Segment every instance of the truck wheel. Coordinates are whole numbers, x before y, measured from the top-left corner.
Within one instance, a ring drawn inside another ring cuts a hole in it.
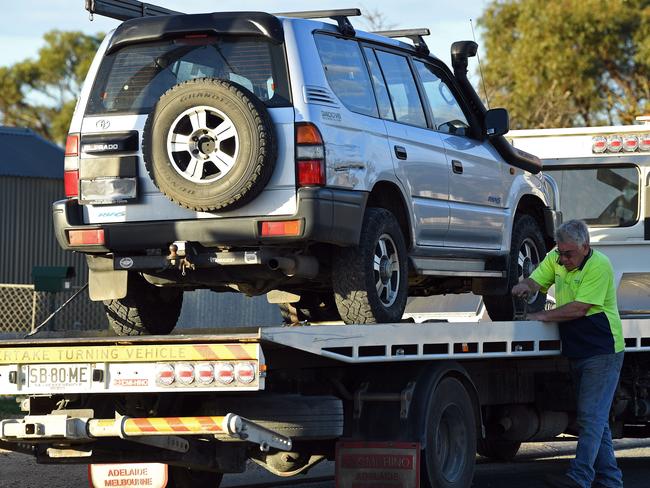
[[[433,392],[429,402],[426,424],[426,447],[422,456],[421,478],[424,486],[432,488],[458,488],[470,486],[474,471],[476,448],[476,433],[475,418],[472,403],[468,393],[460,381],[454,378],[448,377],[442,380]]]
[[[273,171],[277,153],[272,122],[264,105],[252,94],[238,85],[224,80],[205,78],[182,82],[164,93],[146,121],[142,143],[143,157],[150,176],[158,188],[173,201],[195,211],[213,211],[241,206],[259,194],[268,181]]]
[[[408,296],[407,253],[404,236],[394,215],[386,209],[370,207],[366,211],[362,226],[359,246],[341,248],[333,260],[332,280],[336,305],[342,319],[346,324],[355,323],[365,324],[397,322],[401,320]]]
[[[177,466],[168,466],[168,482],[166,486],[168,488],[218,488],[220,485],[223,477],[222,473],[192,470],[188,468]]]
[[[487,458],[498,461],[512,461],[515,457],[521,445],[521,442],[501,439],[480,439],[478,442],[477,450],[480,455]]]
[[[510,291],[514,285],[525,278],[529,277],[546,255],[546,248],[542,233],[536,220],[528,215],[521,215],[516,218],[513,229],[509,259],[509,270],[507,286],[507,291],[505,295],[488,295],[483,297],[488,314],[493,321],[505,321],[512,320],[514,316],[514,308]],[[543,310],[546,302],[546,294],[539,292],[528,298],[528,305],[527,310],[531,313]]]
[[[280,312],[285,324],[296,324],[304,321],[313,322],[340,321],[341,318],[337,309],[333,293],[311,293],[303,294],[298,302],[294,303],[283,303],[279,304]]]
[[[127,295],[120,299],[104,301],[104,308],[110,325],[116,334],[120,336],[128,336],[152,334],[157,335],[169,334],[174,328],[179,317],[182,306],[183,292],[180,288],[167,288],[157,287],[149,283],[140,275],[136,273],[129,273],[127,289]]]

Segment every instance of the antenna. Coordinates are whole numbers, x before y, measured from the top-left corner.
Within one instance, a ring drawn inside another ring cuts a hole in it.
[[[477,54],[476,52],[481,81],[485,95],[487,108],[490,109],[490,105],[488,93],[486,89],[485,80],[482,71],[482,67],[479,53],[477,48]],[[475,30],[474,32],[473,22],[470,17],[470,23],[473,39],[476,43]]]

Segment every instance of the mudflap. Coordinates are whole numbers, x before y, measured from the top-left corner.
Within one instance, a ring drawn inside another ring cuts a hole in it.
[[[87,255],[86,257],[89,270],[89,295],[91,300],[95,301],[112,300],[124,298],[127,293],[128,271],[116,270],[113,269],[113,261],[112,257]]]
[[[341,441],[336,444],[336,488],[375,488],[379,486],[389,486],[397,488],[420,488],[420,444],[405,442],[379,442]]]
[[[89,483],[92,488],[121,487],[136,487],[159,488],[166,488],[168,481],[168,465],[159,463],[120,463],[118,464],[90,464],[88,467],[88,475]]]

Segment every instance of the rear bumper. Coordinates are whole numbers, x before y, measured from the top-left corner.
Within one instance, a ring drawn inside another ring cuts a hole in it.
[[[363,216],[368,196],[367,192],[321,188],[300,188],[297,195],[298,209],[294,215],[204,219],[172,221],[131,222],[96,224],[83,224],[82,206],[75,200],[61,200],[53,204],[53,219],[56,238],[63,249],[91,253],[101,253],[119,251],[142,251],[146,249],[167,248],[173,241],[185,241],[196,242],[206,247],[225,246],[254,247],[274,245],[290,246],[314,242],[330,243],[341,246],[350,246],[358,243]],[[260,237],[261,221],[297,220],[302,221],[302,234],[298,237]],[[67,237],[70,230],[104,229],[105,244],[101,245],[71,246]]]

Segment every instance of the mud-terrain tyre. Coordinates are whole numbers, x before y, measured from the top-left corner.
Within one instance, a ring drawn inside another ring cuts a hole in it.
[[[300,300],[294,303],[282,303],[278,304],[284,324],[296,324],[302,322],[322,322],[337,321],[341,320],[332,291],[322,293],[314,292],[302,294]]]
[[[169,334],[176,325],[182,308],[183,292],[180,288],[168,288],[157,287],[147,282],[143,277],[136,273],[129,273],[127,291],[125,298],[103,301],[109,325],[118,336],[155,335]]]
[[[202,78],[179,83],[163,94],[148,117],[143,131],[142,148],[146,168],[155,185],[171,200],[191,210],[207,212],[241,207],[260,193],[271,177],[277,157],[276,139],[273,126],[266,107],[248,90],[230,81]]]
[[[193,470],[189,468],[178,466],[168,466],[168,479],[167,488],[218,488],[221,484],[223,473]]]
[[[427,408],[426,429],[426,446],[421,457],[421,486],[431,488],[462,488],[470,486],[474,472],[476,449],[476,424],[472,402],[466,389],[457,378],[447,377],[442,379],[430,396]]]
[[[513,319],[514,315],[513,299],[511,295],[511,288],[524,278],[528,278],[532,272],[546,256],[546,245],[538,223],[534,218],[528,215],[519,215],[515,221],[512,235],[509,259],[509,270],[507,286],[507,291],[505,295],[487,295],[483,297],[488,314],[493,321],[508,321]],[[540,291],[528,298],[527,312],[532,313],[543,310],[546,302],[546,294]]]
[[[357,323],[366,324],[399,322],[404,312],[408,295],[408,281],[407,248],[402,231],[394,215],[387,209],[370,207],[366,211],[361,231],[359,245],[351,247],[340,248],[333,258],[332,281],[336,305],[342,320],[347,324]]]

